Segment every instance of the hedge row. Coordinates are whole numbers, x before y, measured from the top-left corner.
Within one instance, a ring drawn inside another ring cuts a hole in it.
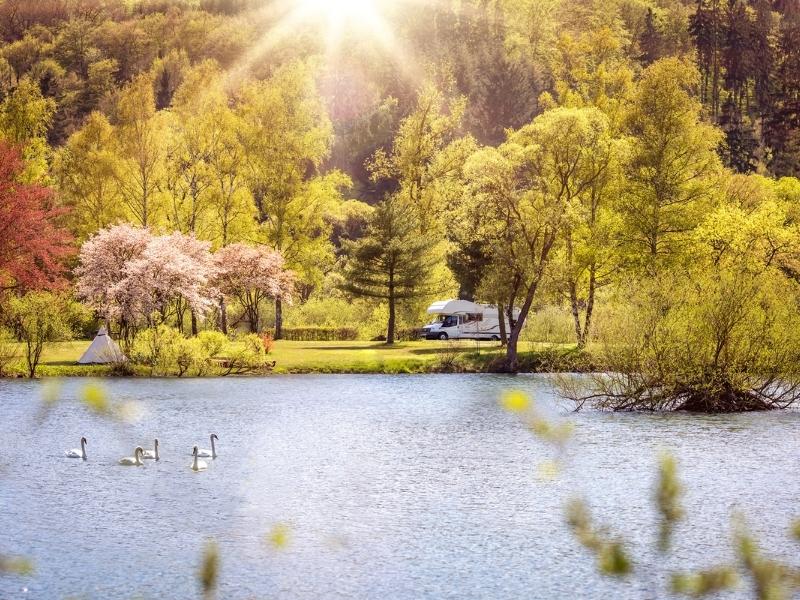
[[[282,330],[282,339],[293,341],[352,341],[358,339],[358,330],[354,328],[342,327],[300,327],[288,328],[284,327]]]

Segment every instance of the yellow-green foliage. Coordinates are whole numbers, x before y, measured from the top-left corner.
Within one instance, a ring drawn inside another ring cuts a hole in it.
[[[525,341],[531,342],[565,344],[575,343],[575,327],[572,316],[567,308],[552,305],[542,307],[533,311],[527,320],[526,324],[521,336]]]
[[[46,343],[70,338],[71,334],[66,317],[66,304],[63,298],[47,292],[32,292],[22,296],[13,296],[9,303],[9,319],[15,331],[24,343],[24,347],[28,376],[34,377]]]
[[[151,375],[175,375],[179,377],[186,375],[202,376],[214,371],[211,359],[223,352],[227,339],[223,334],[216,332],[202,332],[198,337],[186,338],[179,330],[163,325],[154,328],[150,328],[140,331],[135,337],[130,353],[130,358],[135,362],[149,367]]]
[[[0,377],[8,374],[9,368],[17,359],[20,353],[20,348],[12,334],[9,330],[0,327]]]
[[[628,575],[632,570],[632,564],[621,542],[609,537],[602,531],[593,525],[588,509],[584,503],[576,500],[570,503],[567,510],[567,521],[580,543],[590,550],[595,553],[600,571],[606,575],[619,576]]]
[[[180,347],[184,340],[183,335],[175,329],[164,325],[159,325],[158,327],[145,329],[139,332],[134,339],[129,355],[131,360],[149,367],[153,375],[166,375],[175,373],[177,369],[177,357],[179,353]]]
[[[34,571],[34,565],[32,561],[26,558],[0,555],[0,575],[6,574],[21,575],[31,575]]]
[[[227,336],[220,332],[211,330],[200,331],[197,338],[201,343],[209,358],[215,358],[219,356],[228,342]]]
[[[233,344],[222,366],[224,375],[249,373],[263,369],[266,365],[266,350],[262,338],[256,334],[246,334],[236,339],[235,344]]]

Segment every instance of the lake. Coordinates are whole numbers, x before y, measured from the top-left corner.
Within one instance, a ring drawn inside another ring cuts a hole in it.
[[[46,599],[189,598],[200,596],[196,577],[206,540],[217,540],[221,559],[219,598],[653,598],[653,564],[662,570],[709,567],[732,559],[730,514],[740,510],[765,548],[788,561],[797,559],[797,545],[787,534],[792,519],[800,516],[800,412],[711,416],[571,412],[568,404],[554,397],[548,376],[450,375],[352,376],[329,375],[187,380],[114,379],[101,382],[115,400],[137,401],[140,411],[135,423],[113,423],[88,413],[76,399],[86,380],[63,381],[60,402],[39,419],[43,382],[0,380],[0,553],[25,555],[36,562],[33,577],[0,576],[0,598]],[[637,572],[626,583],[602,577],[564,523],[564,504],[575,495],[586,498],[595,518],[628,541]],[[511,387],[532,392],[539,408],[557,421],[572,420],[575,430],[560,477],[550,478],[541,466],[554,458],[554,450],[498,405],[500,392]],[[676,530],[673,552],[661,558],[654,549],[658,527],[652,499],[660,451],[673,451],[686,487],[686,518]],[[152,448],[152,437],[159,437],[162,460],[136,469],[115,464],[138,444]],[[218,457],[204,473],[189,470],[191,446],[209,447],[209,433],[218,433]],[[64,459],[63,450],[78,446],[81,435],[88,437],[88,461]],[[275,531],[285,531],[285,546],[269,540]],[[751,597],[743,586],[725,598]]]

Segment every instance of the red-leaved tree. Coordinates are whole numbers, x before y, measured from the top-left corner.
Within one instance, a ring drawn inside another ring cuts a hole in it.
[[[0,291],[17,288],[25,290],[56,289],[64,285],[65,260],[73,251],[71,235],[56,223],[64,213],[65,209],[55,206],[53,194],[49,188],[40,185],[21,183],[18,178],[25,168],[18,149],[0,141]]]

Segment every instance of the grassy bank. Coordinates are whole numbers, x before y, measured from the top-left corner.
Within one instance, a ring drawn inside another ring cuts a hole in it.
[[[504,350],[495,342],[455,341],[450,342],[428,341],[402,342],[389,346],[379,342],[354,341],[346,342],[322,342],[276,341],[268,360],[276,362],[275,373],[414,373],[437,372],[481,372],[489,370],[492,363],[504,356]],[[110,367],[77,365],[76,362],[91,341],[82,340],[50,344],[46,346],[37,374],[41,377],[72,376],[104,376],[110,374]],[[522,371],[586,370],[587,362],[585,356],[578,354],[573,346],[523,343],[520,348]],[[12,369],[15,374],[23,375],[25,371],[22,360]],[[136,374],[147,375],[148,369],[136,368]]]

